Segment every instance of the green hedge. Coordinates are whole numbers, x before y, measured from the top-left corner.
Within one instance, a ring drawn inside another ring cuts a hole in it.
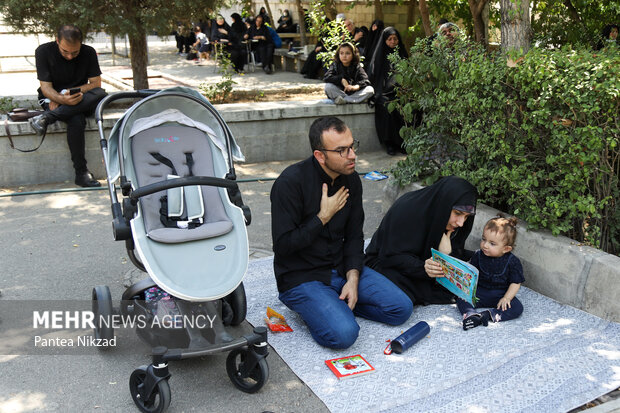
[[[455,174],[470,180],[478,189],[484,202],[527,221],[531,228],[547,228],[555,234],[562,234],[613,253],[620,251],[620,217],[618,179],[620,175],[620,116],[620,53],[616,50],[596,52],[566,48],[553,50],[532,49],[515,67],[508,67],[505,58],[497,54],[489,54],[471,43],[459,42],[452,48],[419,42],[411,50],[409,60],[395,61],[397,79],[400,85],[398,100],[392,104],[412,124],[415,111],[424,111],[423,122],[418,128],[406,127],[401,130],[409,155],[393,172],[402,185],[418,179],[431,183],[440,176]]]

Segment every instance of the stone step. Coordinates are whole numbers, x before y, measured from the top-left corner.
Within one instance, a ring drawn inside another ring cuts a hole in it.
[[[375,130],[373,109],[364,104],[350,105],[334,105],[330,100],[243,103],[214,105],[228,125],[242,150],[248,163],[301,159],[309,154],[308,132],[311,124],[316,118],[323,116],[338,116],[350,127],[355,138],[360,141],[360,153],[380,150],[380,145]],[[0,172],[0,186],[5,187],[60,182],[74,179],[74,174],[66,141],[66,130],[64,122],[57,122],[49,127],[44,143],[36,152],[24,153],[10,148],[5,128],[0,128],[0,162],[3,166]],[[88,118],[86,130],[86,156],[89,168],[98,179],[105,179],[105,169],[103,165],[99,141],[99,135],[94,118]],[[7,122],[8,127],[16,147],[23,149],[35,148],[40,140],[27,122]],[[113,111],[104,113],[104,130],[107,136],[114,125],[124,112],[116,107]]]

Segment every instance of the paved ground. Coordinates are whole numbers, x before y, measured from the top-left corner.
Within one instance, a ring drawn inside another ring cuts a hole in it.
[[[114,299],[119,298],[128,280],[136,277],[137,272],[128,261],[123,243],[114,243],[110,229],[109,200],[105,191],[83,191],[8,197],[9,193],[73,188],[70,182],[51,185],[16,188],[0,188],[0,260],[3,270],[0,274],[1,300],[37,300],[46,299],[87,300],[94,284],[110,285]],[[95,354],[91,356],[0,356],[0,412],[59,411],[81,412],[86,411],[115,412],[136,411],[127,388],[128,377],[135,367],[150,362],[146,350],[141,354]],[[225,372],[225,354],[171,364],[172,411],[245,412],[323,412],[328,410],[273,351],[268,358],[271,374],[267,385],[258,394],[248,395],[234,389]],[[272,181],[289,162],[272,162],[237,166],[238,178],[251,180],[241,184],[244,200],[253,210],[253,223],[248,229],[252,259],[271,255],[269,196]],[[168,79],[178,79],[195,87],[205,81],[214,82],[220,79],[212,64],[196,65],[175,55],[174,42],[150,39],[151,75],[163,74]],[[240,89],[261,91],[279,89],[321,88],[320,82],[303,79],[299,74],[284,72],[268,75],[259,70],[234,78]],[[38,85],[35,72],[0,73],[0,97],[33,95]],[[382,216],[382,182],[364,181],[365,232],[367,237],[373,233]],[[398,158],[390,158],[382,153],[360,154],[357,171],[388,169]],[[119,79],[128,74],[127,60],[101,54],[100,58],[104,74]],[[3,70],[32,70],[34,62],[32,58],[21,58],[1,63]],[[3,54],[10,54],[4,47],[8,44],[25,51],[36,39],[24,42],[3,42]],[[246,322],[235,330],[236,335],[242,334],[251,327]],[[613,402],[601,406],[603,411],[611,411]],[[106,84],[109,91],[117,89],[111,84]],[[605,400],[617,398],[617,391]]]
[[[84,191],[18,196],[5,196],[11,193],[73,188],[73,184],[65,182],[52,185],[0,189],[0,214],[3,224],[0,228],[0,253],[3,270],[0,274],[1,301],[47,299],[88,300],[93,285],[109,284],[114,300],[119,299],[128,280],[140,275],[128,260],[122,243],[114,242],[110,229],[109,199],[105,191]],[[96,354],[89,356],[0,356],[1,376],[12,380],[0,380],[0,412],[53,411],[135,411],[127,386],[130,373],[135,367],[149,362],[148,349],[141,354]],[[172,411],[247,412],[327,411],[325,406],[292,372],[273,351],[268,358],[271,373],[268,383],[258,394],[248,395],[235,389],[225,373],[225,354],[171,364]],[[237,165],[238,178],[251,180],[241,184],[244,200],[253,210],[253,223],[248,229],[252,259],[271,255],[269,192],[274,178],[291,162],[273,162],[260,164]],[[196,65],[177,56],[173,43],[153,40],[150,47],[151,64],[149,74],[161,74],[194,86],[219,79],[212,62]],[[266,75],[260,69],[253,73],[234,77],[238,87],[259,91],[323,87],[319,81],[307,81],[299,74],[287,72]],[[33,95],[38,85],[35,72],[0,73],[0,96],[16,96]],[[364,181],[366,218],[365,233],[371,235],[381,219],[382,182]],[[399,158],[391,158],[382,153],[361,154],[357,171],[385,170]],[[101,65],[105,76],[120,78],[128,74],[127,60],[100,55]],[[4,70],[33,70],[33,59],[22,58],[11,62],[2,62]],[[245,323],[234,331],[240,336],[251,328]],[[113,91],[115,86],[106,83],[106,89]]]
[[[196,87],[203,83],[217,83],[222,77],[211,59],[198,65],[177,55],[174,38],[163,40],[153,37],[149,37],[149,50],[150,64],[148,68],[151,87],[162,88],[181,83]],[[259,67],[254,72],[248,71],[241,75],[234,75],[233,80],[237,83],[233,88],[238,91],[254,91],[258,94],[262,92],[294,90],[321,90],[324,84],[318,80],[308,80],[298,73],[278,71],[270,75],[265,74]],[[34,95],[38,86],[33,57],[21,57],[0,60],[0,86],[0,96],[11,96]],[[99,58],[104,80],[104,88],[108,91],[115,91],[124,87],[123,83],[131,85],[131,72],[129,58],[114,57],[110,54],[100,54]],[[9,42],[7,49],[0,54],[5,55],[16,55],[23,52],[25,45],[19,44],[19,49],[13,48]],[[44,42],[48,40],[32,38],[29,47],[33,50],[28,53],[33,54],[38,42]],[[7,43],[0,37],[4,48]]]
[[[24,300],[54,299],[59,300],[87,300],[93,285],[104,284],[110,286],[114,300],[119,299],[128,279],[135,278],[138,273],[128,261],[123,244],[113,240],[110,228],[109,199],[105,191],[91,191],[19,196],[5,196],[12,190],[28,191],[58,188],[72,188],[71,184],[61,184],[21,188],[4,188],[0,202],[0,214],[3,224],[0,228],[0,246],[3,270],[0,274],[0,283],[3,293],[1,300],[16,300],[16,306]],[[146,349],[142,354],[110,353],[85,356],[0,356],[0,370],[5,380],[0,380],[0,412],[53,411],[97,411],[108,412],[135,411],[127,386],[129,375],[133,369],[149,362]],[[247,412],[324,412],[328,409],[293,373],[274,351],[268,358],[271,373],[267,385],[257,394],[249,395],[236,390],[227,378],[225,367],[225,354],[171,364],[172,411]],[[272,181],[290,161],[259,164],[238,166],[239,179],[263,178],[240,184],[244,200],[253,210],[253,221],[248,230],[252,258],[271,255],[269,197]],[[363,180],[366,215],[365,234],[371,234],[381,219],[382,183]],[[397,158],[387,158],[382,152],[360,155],[358,171],[366,171],[389,166]],[[250,326],[246,322],[234,331],[238,336],[250,330]]]

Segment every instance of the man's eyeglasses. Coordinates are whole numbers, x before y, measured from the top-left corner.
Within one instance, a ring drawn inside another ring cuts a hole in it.
[[[352,145],[351,145],[347,147],[340,147],[336,149],[321,149],[321,151],[334,152],[338,153],[341,157],[345,158],[349,156],[351,149],[355,152],[358,150],[359,146],[359,142],[358,140],[354,140]]]

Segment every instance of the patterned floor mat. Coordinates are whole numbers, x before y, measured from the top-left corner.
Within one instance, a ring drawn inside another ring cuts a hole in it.
[[[273,271],[273,258],[251,261],[244,283],[248,300],[248,321],[255,326],[265,324],[263,319],[268,306],[284,315],[295,332],[269,334],[269,343],[291,368],[333,412],[375,412],[387,410],[402,412],[565,412],[620,387],[620,324],[610,322],[552,300],[526,288],[522,288],[518,295],[525,309],[520,319],[464,331],[455,305],[415,307],[413,315],[402,327],[392,327],[358,318],[361,328],[359,338],[350,349],[337,351],[323,348],[314,342],[302,320],[279,301]],[[361,353],[376,369],[374,373],[339,381],[326,366],[324,360]],[[392,339],[422,319],[432,327],[429,335],[402,354],[383,355],[387,339]]]

